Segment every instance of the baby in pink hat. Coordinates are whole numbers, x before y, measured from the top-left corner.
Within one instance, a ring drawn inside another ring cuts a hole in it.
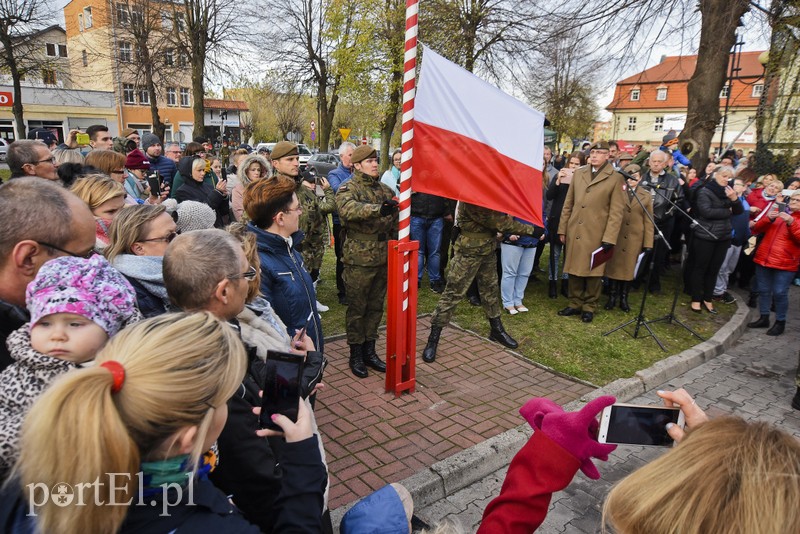
[[[70,256],[60,257],[45,263],[26,290],[26,304],[31,316],[30,322],[14,332],[7,339],[8,348],[14,362],[0,373],[0,483],[4,480],[18,455],[18,437],[23,418],[36,399],[58,376],[93,359],[109,338],[127,325],[142,318],[136,308],[135,292],[123,275],[113,268],[104,257],[96,255],[88,259]]]

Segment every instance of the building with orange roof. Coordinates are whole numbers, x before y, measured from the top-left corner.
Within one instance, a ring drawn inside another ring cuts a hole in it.
[[[671,128],[680,134],[686,120],[688,101],[688,83],[696,67],[697,55],[685,56],[664,56],[659,64],[617,82],[613,100],[606,108],[612,115],[609,138],[619,140],[621,148],[633,152],[636,145],[659,147],[664,136]],[[712,147],[718,147],[721,141],[726,145],[735,139],[734,147],[745,150],[754,149],[756,140],[755,117],[761,95],[764,89],[764,70],[758,58],[762,51],[737,53],[738,70],[732,83],[727,82],[720,94],[720,112],[725,118],[725,131],[722,139],[722,122],[718,126],[712,141]],[[727,101],[728,113],[724,114]]]

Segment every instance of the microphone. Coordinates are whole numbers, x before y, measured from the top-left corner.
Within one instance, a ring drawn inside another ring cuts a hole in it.
[[[632,175],[621,169],[620,169],[616,171],[620,174],[627,180],[639,181],[638,179],[632,176]]]

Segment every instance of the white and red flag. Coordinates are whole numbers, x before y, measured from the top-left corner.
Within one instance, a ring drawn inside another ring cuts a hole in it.
[[[544,226],[542,214],[544,124],[544,115],[425,47],[415,100],[414,123],[412,188],[415,192],[423,192],[460,200],[513,215],[539,226]]]

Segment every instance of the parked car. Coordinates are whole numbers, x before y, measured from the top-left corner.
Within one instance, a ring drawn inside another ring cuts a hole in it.
[[[311,156],[307,163],[307,165],[315,170],[317,176],[327,177],[328,173],[332,170],[336,168],[341,164],[341,160],[338,154],[328,153],[319,153]]]
[[[304,144],[298,144],[298,153],[299,157],[300,169],[302,171],[306,169],[309,160],[312,156],[312,153],[308,146]]]
[[[9,143],[4,139],[0,137],[0,162],[5,162],[7,158],[7,154],[8,148]]]

